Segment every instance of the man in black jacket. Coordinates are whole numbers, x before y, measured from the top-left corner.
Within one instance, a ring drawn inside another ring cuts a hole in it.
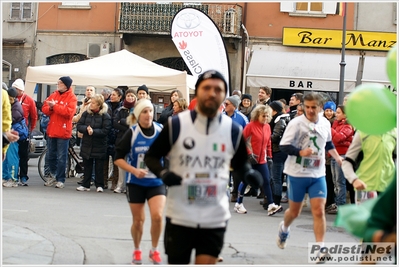
[[[295,116],[297,113],[297,106],[301,103],[303,102],[303,94],[301,93],[294,93],[291,97],[289,102],[290,110],[290,119],[292,120]]]
[[[280,205],[281,200],[282,196],[282,183],[284,163],[287,157],[287,154],[281,151],[279,147],[279,144],[284,132],[287,125],[290,120],[289,114],[282,113],[283,107],[282,103],[279,101],[274,101],[269,105],[272,109],[272,119],[270,123],[271,130],[272,134],[271,138],[272,142],[272,150],[273,162],[271,170],[272,174],[273,188],[273,200],[276,205]]]

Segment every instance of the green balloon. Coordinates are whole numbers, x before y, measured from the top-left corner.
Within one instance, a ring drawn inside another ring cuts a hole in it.
[[[396,96],[382,84],[374,83],[358,85],[353,92],[349,95],[345,106],[345,110],[349,123],[353,125],[357,129],[367,134],[377,135],[385,133],[396,127]]]
[[[396,88],[397,88],[397,45],[396,45],[388,52],[387,56],[387,60],[386,64],[387,74],[390,81],[392,85]]]

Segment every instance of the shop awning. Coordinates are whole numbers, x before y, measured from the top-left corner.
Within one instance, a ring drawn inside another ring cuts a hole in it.
[[[303,90],[339,92],[340,70],[341,55],[337,50],[337,54],[325,53],[302,52],[270,51],[272,50],[254,50],[247,74],[247,86],[253,87],[268,86],[271,88]],[[346,55],[345,60],[346,64],[345,68],[344,91],[349,92],[355,88],[356,84],[356,76],[358,68],[359,56]]]
[[[364,65],[362,79],[362,83],[381,83],[387,86],[388,87],[392,87],[392,86],[387,75],[386,62],[386,57],[368,56],[366,56],[364,60]]]

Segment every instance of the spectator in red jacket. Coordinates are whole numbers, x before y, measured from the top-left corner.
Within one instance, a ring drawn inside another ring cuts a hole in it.
[[[336,118],[331,128],[332,136],[332,140],[335,147],[338,153],[341,157],[345,157],[345,155],[352,141],[354,133],[354,129],[347,121],[345,111],[343,105],[339,105],[336,110],[335,114]],[[346,179],[343,173],[342,169],[332,157],[331,161],[331,165],[332,179],[334,184],[335,200],[336,206],[329,210],[327,213],[332,214],[336,214],[339,206],[346,204]]]
[[[251,121],[246,126],[243,131],[243,136],[246,141],[247,151],[249,155],[249,159],[254,170],[260,172],[263,178],[263,187],[264,193],[267,198],[267,202],[262,205],[268,211],[268,215],[271,216],[278,212],[282,211],[282,207],[274,203],[270,182],[270,172],[268,166],[268,160],[271,160],[272,156],[271,130],[269,123],[272,117],[272,109],[267,105],[257,104],[251,114]],[[246,209],[242,205],[243,190],[246,186],[245,183],[243,188],[241,184],[238,189],[239,195],[234,210],[239,213],[246,213]]]
[[[56,183],[55,188],[63,188],[64,186],[66,175],[65,176],[66,163],[68,155],[68,150],[69,140],[72,135],[72,119],[76,112],[77,103],[77,99],[75,95],[71,90],[72,80],[69,76],[62,76],[57,83],[57,90],[50,95],[44,102],[42,109],[43,113],[50,117],[49,123],[47,128],[48,144],[48,156],[50,172],[50,176],[44,185],[47,186],[51,186]]]
[[[38,118],[36,104],[32,97],[24,93],[25,88],[23,79],[16,79],[12,85],[16,89],[17,93],[17,100],[21,103],[24,115],[25,121],[28,127],[29,135],[35,129]],[[19,146],[18,150],[19,158],[20,156],[19,175],[20,185],[27,185],[27,180],[29,179],[28,175],[29,145],[29,138],[27,139],[18,141]]]

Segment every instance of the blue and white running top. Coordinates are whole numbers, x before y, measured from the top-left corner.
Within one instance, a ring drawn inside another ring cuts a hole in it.
[[[140,179],[131,173],[126,172],[126,183],[136,184],[142,186],[149,187],[153,187],[158,186],[163,184],[162,180],[155,176],[147,167],[144,162],[145,153],[146,153],[151,145],[158,136],[162,129],[162,125],[154,121],[153,123],[155,130],[153,136],[148,136],[144,135],[141,128],[136,124],[129,128],[132,132],[131,145],[131,150],[126,158],[127,163],[136,168],[141,169],[145,169],[149,172],[146,177]]]
[[[311,122],[304,116],[300,116],[289,122],[280,142],[280,146],[291,145],[299,149],[312,148],[314,152],[313,155],[306,157],[302,157],[294,155],[288,155],[284,165],[284,173],[291,176],[298,177],[318,178],[325,176],[325,151],[326,143],[331,141],[331,124],[323,117],[321,115],[316,123]]]

